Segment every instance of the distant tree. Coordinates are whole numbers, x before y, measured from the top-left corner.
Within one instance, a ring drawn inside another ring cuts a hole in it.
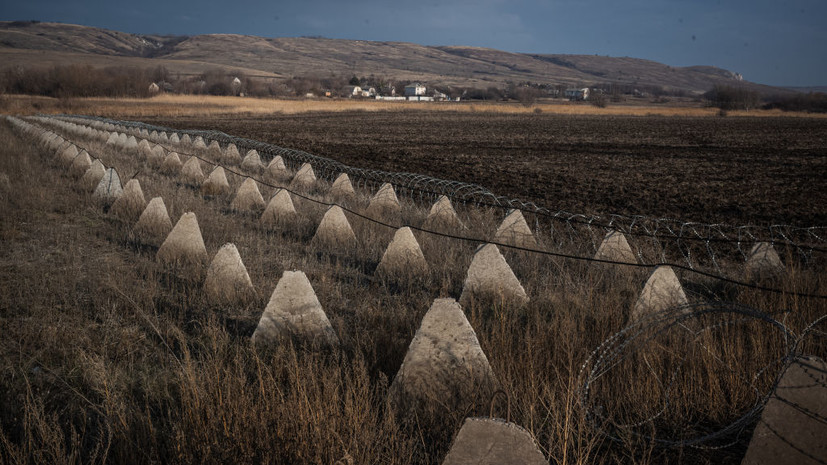
[[[360,86],[360,79],[356,76],[354,75],[349,81],[349,85],[356,86]]]
[[[514,96],[522,105],[526,107],[530,107],[534,105],[539,97],[543,95],[543,92],[539,89],[532,87],[517,87],[514,92]]]
[[[724,110],[750,110],[756,108],[760,102],[760,94],[756,91],[750,90],[743,86],[733,86],[720,84],[715,86],[703,96],[714,106]]]
[[[596,89],[589,93],[588,100],[591,105],[601,108],[605,108],[608,104],[609,99],[605,93]]]
[[[799,111],[808,112],[827,113],[827,94],[820,92],[811,92],[807,94],[799,93],[795,94],[777,95],[768,99],[769,101],[764,107],[770,109],[777,108],[783,111]]]

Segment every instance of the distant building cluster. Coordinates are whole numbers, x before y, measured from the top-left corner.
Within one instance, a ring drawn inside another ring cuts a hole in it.
[[[444,101],[451,100],[448,95],[435,89],[429,96],[427,93],[427,86],[417,82],[405,86],[402,92],[402,95],[398,95],[395,87],[391,86],[387,87],[384,92],[377,91],[375,87],[363,87],[355,85],[351,85],[345,86],[342,90],[341,95],[350,98],[358,97],[365,98],[371,98],[379,100],[402,101]],[[456,101],[461,100],[457,97]]]

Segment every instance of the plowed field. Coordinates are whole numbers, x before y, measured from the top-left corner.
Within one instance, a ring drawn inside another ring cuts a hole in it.
[[[358,167],[411,172],[481,184],[498,194],[534,201],[548,208],[579,213],[618,213],[673,217],[691,221],[763,224],[823,225],[827,223],[827,120],[800,118],[721,118],[528,115],[430,112],[352,112],[265,116],[158,119],[145,121],[181,129],[214,129],[327,157]]]

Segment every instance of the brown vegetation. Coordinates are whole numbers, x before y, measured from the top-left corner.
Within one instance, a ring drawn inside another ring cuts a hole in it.
[[[436,296],[458,296],[475,245],[419,233],[418,239],[432,272],[415,286],[386,287],[372,276],[393,231],[352,216],[358,247],[332,255],[318,252],[309,241],[325,207],[304,199],[296,204],[303,221],[274,234],[261,229],[256,218],[228,213],[230,198],[207,198],[98,141],[82,141],[87,150],[122,173],[137,173],[147,197],[162,196],[168,203],[172,219],[195,211],[209,255],[231,240],[242,256],[258,296],[249,305],[218,306],[204,297],[200,284],[164,269],[155,260],[155,250],[129,241],[131,227],[95,207],[48,152],[12,132],[7,122],[0,123],[0,169],[12,182],[1,198],[0,298],[0,399],[0,461],[7,463],[45,462],[218,463],[440,463],[466,415],[487,415],[490,409],[442,411],[436,404],[428,422],[417,421],[388,405],[388,390],[417,327]],[[506,257],[532,300],[521,307],[471,305],[464,309],[503,392],[502,401],[493,402],[493,412],[527,428],[553,463],[631,462],[656,463],[667,461],[738,463],[748,438],[727,449],[708,452],[687,448],[659,449],[649,437],[676,438],[727,425],[757,399],[743,379],[768,364],[772,367],[754,382],[767,390],[778,367],[771,362],[784,353],[778,333],[758,320],[725,326],[702,340],[712,353],[686,340],[682,332],[669,332],[628,359],[593,387],[589,400],[623,423],[646,419],[663,404],[662,380],[668,380],[675,363],[684,362],[668,414],[642,436],[613,431],[621,441],[613,442],[601,435],[603,425],[590,422],[578,402],[582,365],[601,342],[625,326],[645,273],[618,274],[574,261],[506,252]],[[322,351],[288,345],[261,351],[252,346],[249,339],[282,270],[305,271],[342,344],[339,349]],[[786,324],[796,332],[825,312],[822,302],[738,288],[729,291],[733,300],[762,309],[788,311]],[[462,207],[458,210],[471,236],[491,237],[501,218],[496,212]],[[827,293],[823,274],[796,268],[778,286]],[[429,211],[427,207],[403,201],[403,221],[419,224]],[[827,352],[822,341],[804,341],[800,349],[823,357]],[[364,211],[370,193],[360,191],[357,210]],[[229,175],[233,191],[242,183],[238,176]],[[551,247],[550,238],[539,236],[539,247]],[[730,372],[717,363],[722,357],[729,361]]]

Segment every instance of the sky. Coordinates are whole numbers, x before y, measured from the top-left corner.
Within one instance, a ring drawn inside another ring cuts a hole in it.
[[[325,0],[282,1],[244,0],[131,0],[1,0],[0,18],[7,20],[41,20],[87,25],[140,34],[180,34],[231,33],[269,37],[318,36],[347,39],[412,42],[424,45],[459,45],[487,47],[514,52],[539,53],[590,54],[644,58],[675,66],[712,65],[743,74],[745,80],[777,86],[806,86],[827,85],[827,0],[435,0],[347,1]]]

